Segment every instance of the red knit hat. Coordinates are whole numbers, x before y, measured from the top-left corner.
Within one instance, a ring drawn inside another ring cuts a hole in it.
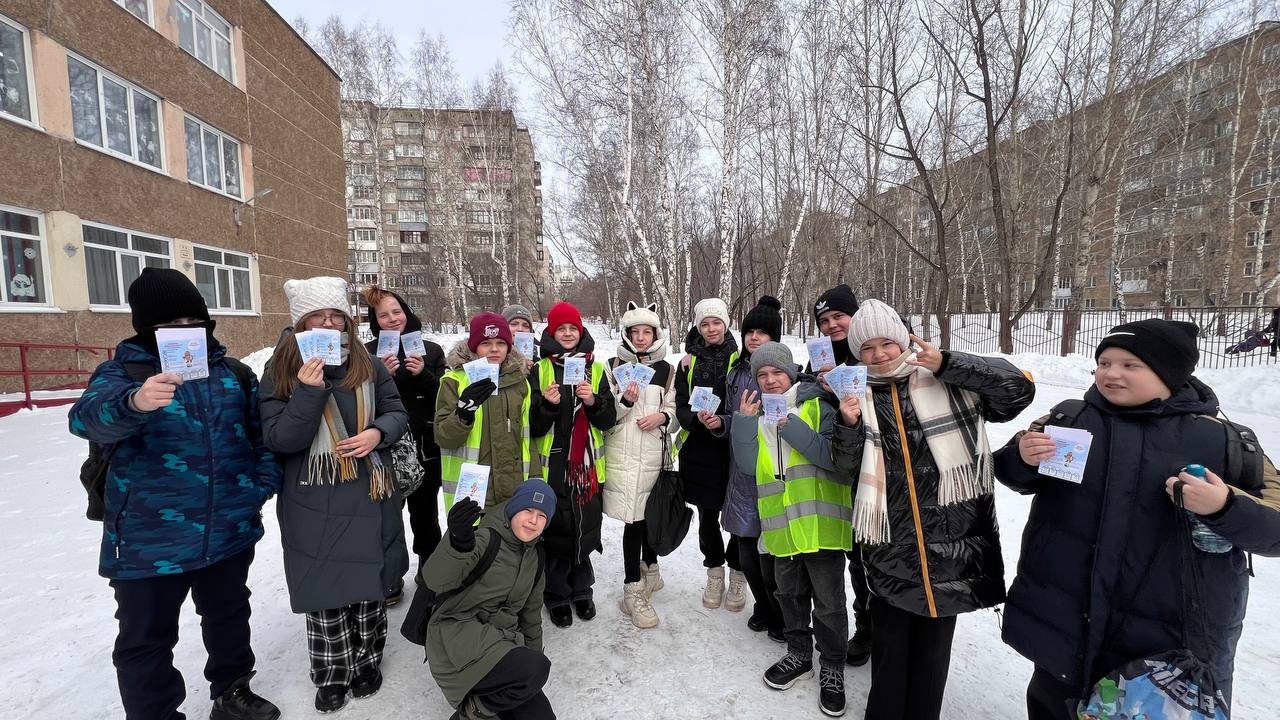
[[[508,323],[502,315],[491,312],[485,312],[471,318],[467,346],[472,353],[476,353],[480,344],[486,340],[495,339],[500,339],[507,343],[508,347],[513,346],[513,338]]]
[[[547,315],[547,329],[553,334],[562,324],[571,324],[577,327],[580,334],[584,332],[580,311],[574,306],[567,302],[560,302],[551,308]]]

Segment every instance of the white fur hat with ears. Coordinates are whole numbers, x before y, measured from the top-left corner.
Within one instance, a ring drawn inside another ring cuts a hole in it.
[[[639,325],[647,325],[653,327],[657,333],[662,327],[661,321],[657,313],[657,303],[651,303],[644,307],[639,306],[633,301],[628,301],[626,312],[623,314],[621,322],[624,333],[632,327]]]

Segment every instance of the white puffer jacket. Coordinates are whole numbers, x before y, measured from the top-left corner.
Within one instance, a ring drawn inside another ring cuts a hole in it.
[[[663,466],[664,435],[678,429],[675,413],[674,369],[671,364],[661,359],[667,355],[667,340],[662,336],[641,362],[654,368],[655,374],[649,385],[643,388],[635,404],[629,408],[621,399],[625,389],[618,387],[611,369],[616,366],[637,361],[636,355],[625,340],[619,345],[618,357],[609,362],[609,379],[617,407],[617,424],[605,434],[607,482],[602,485],[604,510],[608,516],[627,523],[643,520],[649,495]],[[668,416],[665,424],[649,431],[641,431],[636,421],[647,415],[660,412]]]

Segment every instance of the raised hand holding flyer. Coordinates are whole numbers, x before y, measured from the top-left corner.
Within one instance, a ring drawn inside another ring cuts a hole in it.
[[[499,365],[490,363],[487,358],[479,358],[470,362],[466,363],[462,366],[467,375],[468,381],[472,383],[487,379],[492,380],[496,386],[499,380]],[[497,394],[497,387],[492,394]]]
[[[490,476],[490,466],[468,463],[462,463],[455,499],[455,503],[465,498],[469,498],[475,501],[481,508],[485,507],[486,497]]]
[[[397,356],[399,351],[401,334],[397,331],[391,330],[381,330],[378,337],[378,342],[376,354],[378,358],[383,358]]]
[[[424,356],[426,352],[425,345],[420,331],[410,332],[400,336],[400,340],[405,352],[406,356],[415,356],[420,357]]]
[[[1092,435],[1087,430],[1054,426],[1044,426],[1044,432],[1054,440],[1056,447],[1054,456],[1041,462],[1038,467],[1040,474],[1078,484],[1082,482],[1092,441]]]
[[[779,421],[788,415],[785,396],[781,394],[772,394],[766,393],[761,395],[764,423],[770,425],[777,425]]]
[[[569,357],[564,359],[564,370],[562,378],[562,385],[575,386],[584,381],[585,381],[585,358],[581,357]]]
[[[325,365],[338,366],[342,364],[341,351],[341,333],[337,330],[320,328],[309,331],[314,345],[313,350],[315,356],[323,358]]]
[[[525,358],[532,360],[536,355],[536,337],[534,333],[524,332],[516,332],[514,338],[516,347]]]
[[[205,378],[209,377],[207,336],[204,327],[190,328],[160,328],[155,331],[162,372],[178,374],[185,381]]]
[[[690,407],[695,413],[702,412],[715,413],[719,406],[720,398],[716,396],[710,387],[702,386],[695,386],[690,397]]]
[[[806,341],[806,346],[809,356],[810,366],[815,372],[825,367],[834,367],[836,363],[833,347],[829,337],[823,336]]]

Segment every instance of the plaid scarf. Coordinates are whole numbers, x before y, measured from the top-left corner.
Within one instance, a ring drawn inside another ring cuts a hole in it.
[[[882,436],[874,404],[874,385],[881,385],[879,392],[885,392],[884,384],[908,377],[908,389],[915,413],[939,472],[938,504],[951,505],[993,492],[993,464],[984,421],[980,411],[980,397],[975,393],[942,383],[927,369],[906,364],[914,355],[905,353],[889,363],[869,367],[862,417],[866,438],[854,504],[854,537],[857,542],[872,545],[890,542],[890,529],[887,505],[885,463]]]
[[[337,443],[351,436],[346,429],[334,395],[330,392],[323,414],[323,418],[309,452],[307,471],[298,482],[302,485],[347,483],[359,477],[358,463],[363,461],[367,464],[370,484],[369,497],[376,502],[392,496],[393,486],[390,470],[382,461],[376,450],[363,458],[346,457],[338,452]],[[366,381],[355,391],[357,425],[366,430],[372,421],[375,404],[373,381]]]

